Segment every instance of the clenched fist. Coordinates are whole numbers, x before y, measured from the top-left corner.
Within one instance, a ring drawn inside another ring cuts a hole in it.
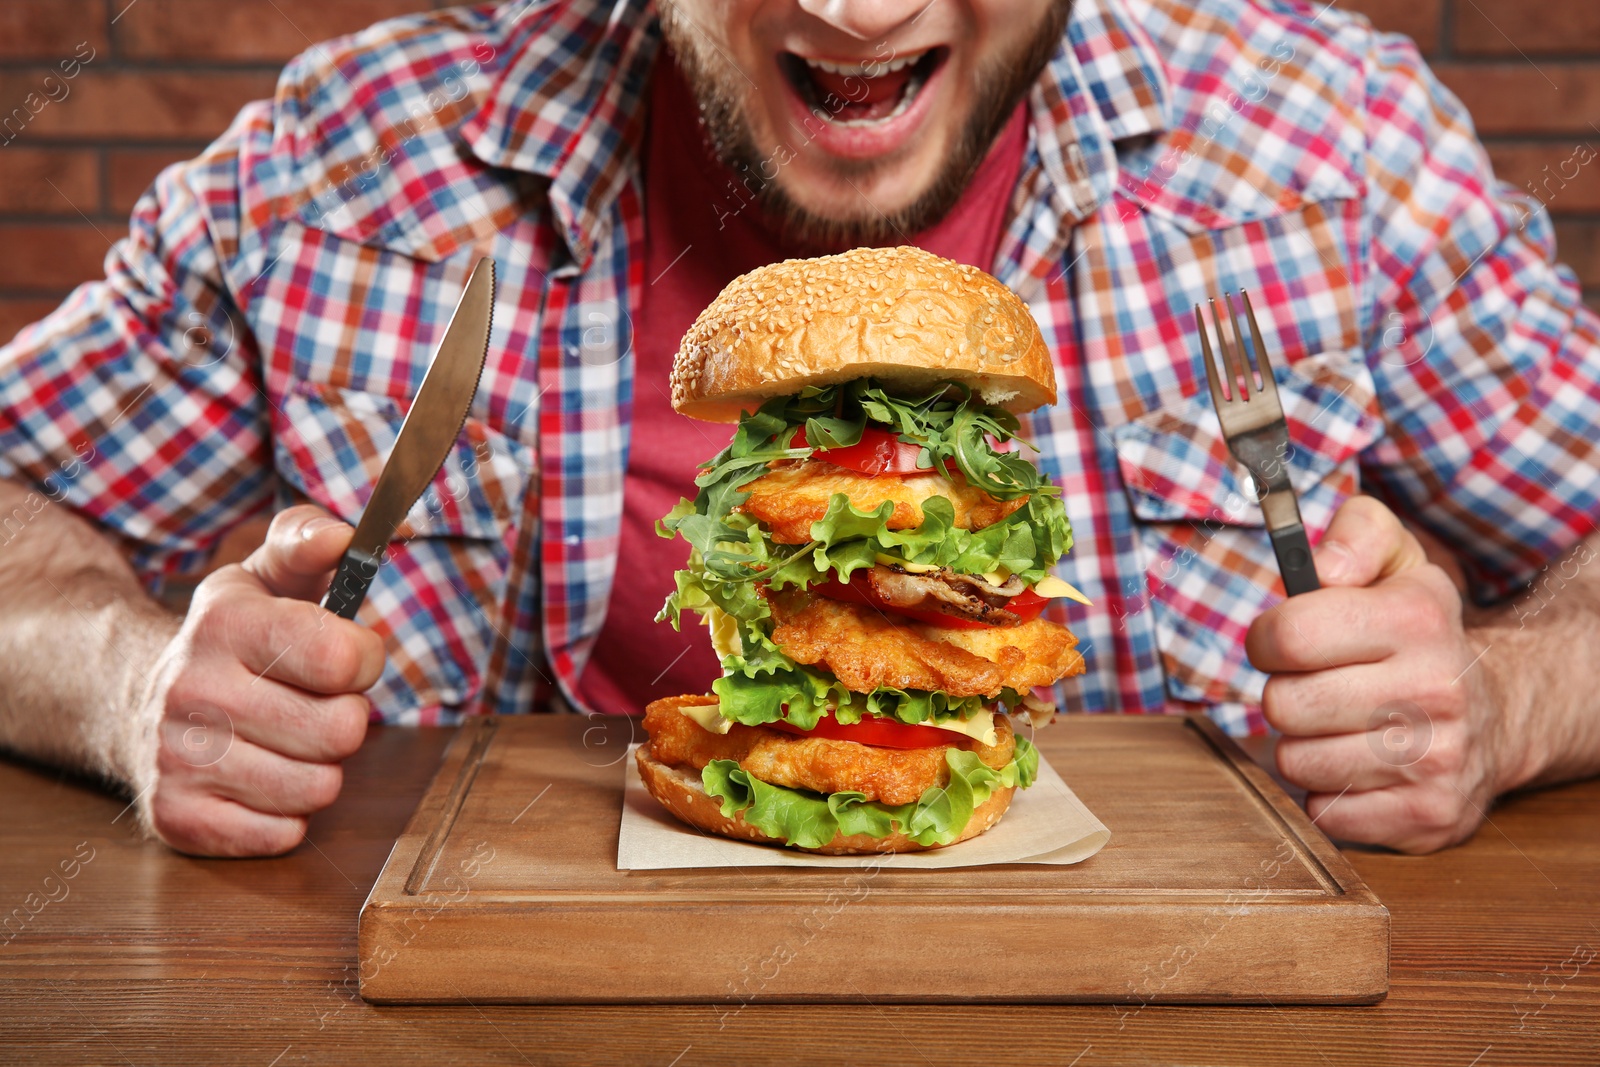
[[[144,818],[164,842],[185,853],[218,856],[275,855],[292,849],[304,838],[307,815],[334,802],[342,785],[341,761],[359,749],[365,734],[370,704],[362,694],[378,680],[385,659],[381,639],[366,628],[339,618],[316,605],[354,531],[315,506],[286,509],[273,520],[264,545],[241,564],[221,568],[201,582],[182,625],[151,671],[139,714],[158,724],[148,758],[154,760],[154,782],[140,801]]]
[[[1271,675],[1263,694],[1263,715],[1283,734],[1276,753],[1282,776],[1308,790],[1307,810],[1325,832],[1346,840],[1385,845],[1409,852],[1430,852],[1465,839],[1479,826],[1495,796],[1514,783],[1520,738],[1509,727],[1480,661],[1486,648],[1464,626],[1462,598],[1445,571],[1428,562],[1422,546],[1389,509],[1370,497],[1353,497],[1340,508],[1314,554],[1323,589],[1289,599],[1259,616],[1248,631],[1247,650],[1252,664]]]

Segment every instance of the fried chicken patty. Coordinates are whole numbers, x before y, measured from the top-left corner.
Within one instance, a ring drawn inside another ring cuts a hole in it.
[[[776,785],[822,793],[857,791],[889,805],[912,803],[928,789],[949,782],[946,748],[954,747],[973,752],[987,767],[1002,770],[1014,756],[1015,740],[1007,718],[996,715],[997,744],[990,747],[970,738],[951,733],[952,744],[916,749],[895,749],[830,739],[798,736],[769,728],[734,724],[727,735],[714,734],[682,714],[680,707],[717,704],[715,696],[681,696],[655,701],[648,706],[643,724],[650,737],[651,753],[659,762],[702,769],[713,760],[733,760],[754,777]]]
[[[893,530],[918,528],[923,522],[921,503],[934,495],[948,498],[954,506],[956,528],[979,530],[1006,517],[1027,503],[1027,497],[1001,501],[968,484],[964,477],[934,472],[901,477],[892,475],[869,476],[816,459],[777,461],[760,477],[740,488],[751,496],[734,511],[745,513],[764,525],[775,543],[800,544],[811,540],[810,526],[824,516],[834,494],[844,493],[856,509],[870,512],[890,500],[895,508],[886,526]]]
[[[814,597],[799,590],[788,590],[768,597],[775,624],[772,637],[783,652],[798,663],[825,666],[852,692],[869,692],[879,687],[941,691],[953,697],[994,696],[1007,687],[1023,692],[1084,671],[1082,656],[1076,651],[1076,638],[1066,627],[1040,618],[1009,628],[967,629],[927,625],[865,605]]]

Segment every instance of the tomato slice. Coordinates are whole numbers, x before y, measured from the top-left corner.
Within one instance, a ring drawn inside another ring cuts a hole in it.
[[[765,725],[781,731],[802,736],[820,737],[882,747],[901,749],[925,748],[953,744],[960,735],[921,724],[908,724],[882,717],[866,716],[857,724],[840,724],[831,712],[821,718],[812,730],[803,730],[782,720]]]
[[[916,467],[922,446],[901,441],[896,433],[867,425],[858,444],[839,448],[815,450],[814,458],[870,476],[887,474],[902,476],[930,473],[927,469]],[[790,447],[809,447],[803,426],[796,432]]]
[[[1041,596],[1029,588],[1010,599],[1007,604],[1007,609],[1021,618],[1024,622],[1036,619],[1042,612],[1045,606],[1050,602],[1050,598]]]
[[[985,629],[996,628],[994,624],[938,612],[895,607],[887,603],[875,592],[863,571],[857,571],[847,584],[831,576],[828,581],[807,586],[809,592],[835,600],[867,604],[880,610],[932,625],[962,629]],[[1007,601],[1006,609],[1018,615],[1023,623],[1038,618],[1049,599],[1027,589]]]

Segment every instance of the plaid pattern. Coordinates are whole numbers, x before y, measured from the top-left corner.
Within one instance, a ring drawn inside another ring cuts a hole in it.
[[[286,69],[274,101],[251,105],[205,155],[162,174],[107,260],[107,274],[0,351],[0,475],[29,480],[119,537],[151,585],[204,561],[227,529],[260,510],[304,498],[357,518],[474,259],[494,255],[503,278],[484,382],[455,454],[411,514],[361,613],[388,641],[390,664],[371,697],[388,722],[450,722],[463,713],[528,711],[572,692],[602,621],[614,574],[633,385],[630,317],[642,289],[642,202],[635,151],[659,31],[645,1],[547,0],[416,15],[313,49]],[[1258,729],[1262,677],[1243,662],[1243,631],[1282,591],[1247,476],[1228,458],[1199,364],[1192,305],[1223,288],[1251,290],[1276,364],[1294,449],[1287,458],[1313,538],[1357,487],[1376,493],[1458,551],[1479,600],[1510,595],[1594,527],[1600,504],[1600,324],[1582,308],[1571,272],[1554,265],[1550,224],[1538,204],[1495,182],[1465,114],[1406,43],[1332,8],[1272,0],[1078,0],[1062,45],[1032,92],[1029,146],[994,272],[1028,302],[1056,355],[1060,404],[1031,417],[1042,465],[1061,487],[1078,537],[1061,572],[1097,602],[1063,615],[1084,641],[1090,670],[1063,694],[1072,708],[1133,711],[1202,706],[1230,731]]]

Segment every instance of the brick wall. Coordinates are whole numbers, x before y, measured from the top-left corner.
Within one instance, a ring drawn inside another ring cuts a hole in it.
[[[31,97],[36,112],[22,128],[0,128],[0,237],[0,340],[47,311],[77,282],[100,275],[102,258],[136,198],[163,165],[191,155],[224,128],[242,102],[270,95],[279,65],[311,43],[395,14],[448,4],[443,0],[0,0],[0,120]],[[1587,165],[1564,188],[1554,176],[1580,141],[1600,146],[1600,0],[1339,0],[1367,12],[1379,26],[1408,34],[1418,41],[1445,80],[1470,106],[1502,176],[1520,185],[1535,182],[1556,218],[1563,258],[1577,269],[1600,308],[1600,164]]]
[[[0,182],[0,342],[11,337],[17,328],[47,313],[78,282],[103,275],[102,261],[110,242],[125,232],[128,211],[162,166],[191,156],[223,130],[244,102],[271,96],[281,64],[315,42],[353,31],[390,16],[450,4],[433,0],[0,0],[0,143]],[[32,94],[35,114],[21,130],[4,126],[4,118]]]

